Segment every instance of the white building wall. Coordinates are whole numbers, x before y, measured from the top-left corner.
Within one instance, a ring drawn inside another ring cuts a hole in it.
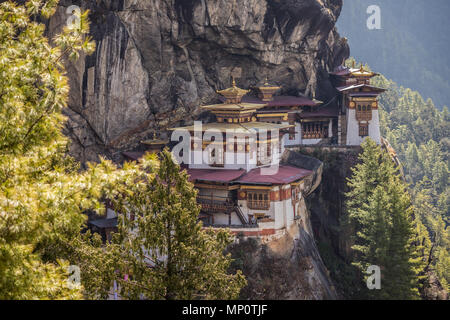
[[[289,228],[294,222],[294,208],[292,204],[292,200],[290,199],[288,199],[283,202],[285,202],[286,214],[286,227]]]
[[[275,229],[289,228],[294,222],[294,209],[292,204],[292,200],[290,198],[282,201],[277,201],[271,202],[269,210],[254,210],[248,208],[246,200],[239,200],[238,204],[246,218],[250,215],[255,215],[255,213],[263,213],[267,216],[274,220],[275,220],[274,225]],[[283,187],[283,189],[290,189],[290,185],[288,185]],[[280,187],[276,187],[271,190],[274,191],[278,191]]]
[[[200,151],[192,151],[191,154],[189,168],[192,169],[217,169],[238,170],[243,169],[247,171],[247,172],[253,169],[258,168],[257,162],[258,158],[256,153],[251,154],[248,152],[225,152],[224,157],[223,166],[211,166],[203,157],[204,152]],[[278,147],[272,147],[273,149],[271,163],[264,164],[261,166],[271,165],[275,165],[279,163],[282,155],[278,150]],[[261,154],[259,158],[265,158]],[[258,152],[262,152],[262,150],[258,150]]]
[[[215,213],[213,214],[214,218],[214,225],[229,225],[229,216],[228,214],[220,213]]]
[[[245,218],[248,218],[248,215],[255,215],[255,213],[264,213],[264,214],[272,219],[275,219],[275,207],[274,202],[271,202],[269,209],[267,210],[252,209],[248,208],[247,204],[247,200],[238,200],[238,206],[240,206],[242,212],[245,216]]]
[[[284,135],[283,142],[285,146],[287,146],[298,145],[302,143],[301,132],[301,125],[299,122],[295,122],[295,135],[294,139],[290,140],[290,136],[288,133]]]
[[[359,136],[359,124],[356,118],[356,109],[347,109],[347,138],[346,145],[353,146],[361,145],[366,137]],[[372,119],[369,123],[369,137],[374,140],[377,144],[381,144],[381,139],[379,119],[379,114],[378,110],[372,110]]]
[[[231,224],[234,225],[242,225],[242,223],[238,216],[236,212],[233,211],[231,214]]]
[[[284,201],[276,201],[278,202],[273,202],[274,210],[275,210],[274,215],[275,225],[275,229],[279,229],[284,228],[286,224],[285,219]]]

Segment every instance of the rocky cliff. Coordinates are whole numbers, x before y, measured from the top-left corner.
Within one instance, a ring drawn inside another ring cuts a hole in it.
[[[283,86],[283,93],[314,95],[325,102],[333,94],[327,71],[340,64],[350,54],[346,40],[339,37],[334,26],[342,8],[342,0],[95,0],[61,0],[57,14],[49,21],[49,37],[58,32],[70,16],[66,9],[73,4],[91,10],[90,19],[92,23],[91,32],[97,46],[95,54],[66,64],[71,86],[69,108],[65,111],[69,119],[65,132],[74,140],[70,152],[81,161],[96,160],[99,154],[118,160],[121,151],[134,148],[142,138],[149,137],[155,129],[164,137],[166,128],[187,123],[199,116],[198,105],[217,101],[215,90],[229,86],[231,75],[235,75],[239,85],[245,88],[256,84],[268,76],[270,81]]]
[[[300,218],[282,236],[268,241],[252,238],[246,239],[242,236],[238,236],[236,243],[231,246],[230,251],[234,260],[233,267],[243,271],[248,283],[241,293],[240,299],[261,300],[288,300],[335,299],[339,297],[334,285],[330,278],[330,273],[325,266],[318,249],[314,236],[311,213],[309,209],[316,190],[321,185],[324,163],[314,158],[289,150],[283,154],[282,162],[294,166],[298,165],[315,172],[305,183],[305,188],[301,202]]]

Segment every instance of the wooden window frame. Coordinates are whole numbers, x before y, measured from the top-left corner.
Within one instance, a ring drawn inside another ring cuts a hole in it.
[[[249,209],[258,210],[269,210],[270,208],[270,201],[269,192],[252,191],[248,191],[250,192],[247,192],[247,205]]]
[[[359,123],[359,136],[361,137],[365,137],[369,136],[369,124],[367,123]]]
[[[372,119],[372,108],[370,103],[368,104],[357,104],[355,109],[356,111],[356,117],[357,121],[371,121]]]

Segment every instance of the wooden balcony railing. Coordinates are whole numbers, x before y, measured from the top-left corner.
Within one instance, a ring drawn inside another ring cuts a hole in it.
[[[248,208],[256,210],[268,210],[270,207],[270,201],[263,200],[261,201],[247,201],[247,204]]]
[[[202,210],[209,213],[222,212],[228,213],[228,212],[232,211],[235,205],[231,200],[224,200],[208,199],[207,197],[203,198],[198,197],[200,198],[197,198],[197,202],[202,206]]]

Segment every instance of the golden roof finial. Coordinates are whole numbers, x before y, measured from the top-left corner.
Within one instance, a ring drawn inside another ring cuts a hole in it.
[[[360,72],[364,72],[363,64],[361,62]]]
[[[353,60],[352,63],[352,68],[355,68],[355,60]]]
[[[269,84],[268,75],[266,75],[265,79],[265,83],[261,86],[255,88],[259,90],[259,98],[264,102],[273,101],[273,95],[274,95],[276,91],[277,91],[282,88],[281,87]]]
[[[230,76],[232,77],[232,87],[235,88],[236,87],[236,83],[234,75]]]
[[[229,88],[224,90],[221,90],[215,91],[220,94],[226,98],[226,103],[239,103],[241,102],[241,98],[246,94],[250,92],[250,90],[244,90],[237,87],[236,82],[234,76],[232,76],[232,87]]]

